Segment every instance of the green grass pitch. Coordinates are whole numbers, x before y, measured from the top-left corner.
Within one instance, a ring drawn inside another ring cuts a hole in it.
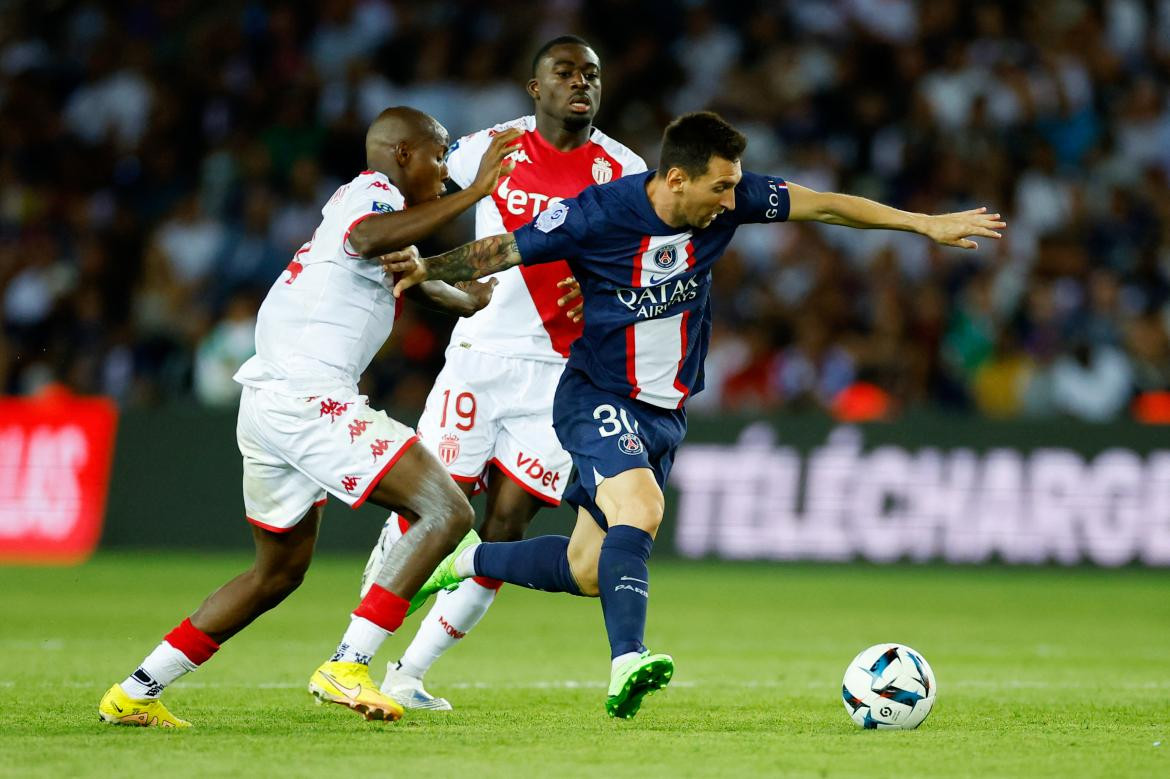
[[[410,713],[397,724],[368,723],[341,707],[317,707],[304,689],[309,674],[334,648],[355,600],[362,559],[324,556],[292,598],[231,641],[206,667],[167,690],[167,703],[197,729],[180,733],[100,725],[95,706],[106,687],[122,678],[204,595],[247,564],[245,557],[162,553],[103,555],[76,569],[0,568],[0,776],[172,776],[622,777],[693,776],[1170,776],[1170,572],[1038,569],[652,563],[653,596],[647,639],[651,649],[673,653],[678,669],[672,687],[650,698],[634,721],[611,721],[602,710],[609,658],[597,601],[508,588],[476,634],[432,671],[430,688],[454,701],[452,713]],[[922,650],[936,671],[940,693],[934,712],[917,732],[859,731],[847,717],[839,695],[843,667],[858,650],[881,641],[901,641]],[[413,633],[414,618],[375,658],[375,679]]]

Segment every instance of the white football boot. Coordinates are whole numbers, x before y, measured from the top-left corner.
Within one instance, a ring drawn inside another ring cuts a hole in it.
[[[447,699],[433,696],[425,690],[422,679],[409,675],[398,668],[398,661],[392,661],[387,664],[386,677],[381,686],[382,692],[389,696],[406,709],[417,709],[437,711],[450,711],[454,709]]]

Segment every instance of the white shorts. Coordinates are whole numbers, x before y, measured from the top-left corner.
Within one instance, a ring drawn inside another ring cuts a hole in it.
[[[525,491],[552,505],[559,505],[571,471],[571,459],[558,440],[552,426],[552,407],[556,387],[563,370],[563,364],[495,355],[456,345],[449,346],[444,367],[436,379],[417,429],[424,444],[436,455],[457,481],[481,483],[489,465],[495,465]]]
[[[370,407],[367,398],[351,389],[338,389],[326,395],[302,398],[288,396],[246,386],[242,393],[237,428],[237,442],[243,458],[243,494],[247,521],[276,533],[292,529],[305,515],[311,506],[324,504],[327,492],[357,509],[405,451],[419,439],[409,427]]]

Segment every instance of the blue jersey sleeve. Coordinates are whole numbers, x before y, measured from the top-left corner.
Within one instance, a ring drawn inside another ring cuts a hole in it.
[[[523,265],[532,265],[580,256],[582,246],[588,234],[588,221],[581,202],[577,199],[568,199],[546,209],[533,220],[513,232]]]
[[[778,176],[763,175],[745,171],[735,190],[736,207],[729,215],[736,224],[779,222],[788,220],[790,208],[789,195],[786,182]]]

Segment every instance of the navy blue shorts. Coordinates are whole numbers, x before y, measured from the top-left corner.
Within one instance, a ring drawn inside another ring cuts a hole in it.
[[[571,456],[576,469],[564,493],[564,501],[575,507],[585,508],[604,530],[609,530],[606,518],[595,502],[597,487],[601,480],[638,468],[650,468],[660,488],[664,487],[672,465],[675,452],[686,432],[686,415],[684,410],[664,409],[597,388],[583,373],[566,368],[556,390],[553,409],[553,426],[561,443]]]

